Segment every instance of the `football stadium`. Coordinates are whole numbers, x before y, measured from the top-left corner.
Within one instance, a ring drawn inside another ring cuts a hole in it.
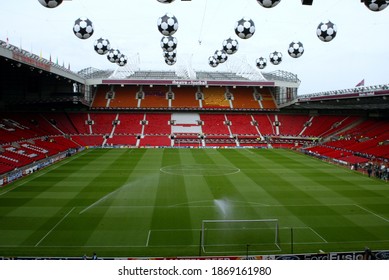
[[[164,36],[160,42],[166,65],[162,70],[143,69],[137,56],[126,56],[111,47],[107,38],[88,39],[94,32],[90,19],[81,18],[74,23],[74,40],[92,40],[94,54],[107,56],[104,62],[116,67],[98,69],[86,63],[81,70],[72,70],[70,66],[6,39],[0,41],[0,258],[62,258],[142,259],[197,258],[256,259],[389,259],[389,82],[366,86],[363,81],[349,88],[300,94],[299,87],[303,82],[297,74],[282,69],[282,64],[273,71],[265,71],[266,63],[276,67],[284,59],[297,59],[305,53],[302,42],[292,42],[285,53],[274,52],[267,58],[261,57],[251,66],[244,60],[239,64],[231,57],[254,33],[252,19],[244,18],[236,23],[236,37],[224,40],[222,49],[206,59],[208,66],[201,70],[195,70],[186,62],[181,65],[174,51],[178,44],[173,35],[178,27],[175,16],[168,14],[158,19],[158,30]],[[326,44],[336,37],[337,28],[331,21],[319,24],[316,41]],[[73,1],[39,1],[35,3],[38,9],[59,10]],[[389,1],[360,1],[361,10],[368,8],[382,14]],[[259,3],[258,8],[272,10],[280,1],[252,1]],[[156,6],[176,4],[181,1],[154,1]],[[303,1],[297,5],[307,8],[319,1]],[[230,63],[229,67],[213,70],[223,63]]]

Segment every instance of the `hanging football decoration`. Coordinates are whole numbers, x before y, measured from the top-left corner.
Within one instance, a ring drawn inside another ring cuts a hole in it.
[[[165,63],[170,66],[174,65],[177,61],[177,58],[175,57],[172,59],[165,59]]]
[[[160,44],[163,51],[171,52],[172,51],[176,49],[177,45],[177,39],[175,37],[171,36],[165,36],[163,37],[162,38]]]
[[[215,50],[214,57],[218,63],[223,63],[227,61],[228,57],[227,53],[223,50],[217,50],[216,52]]]
[[[235,32],[239,38],[244,39],[248,39],[252,37],[254,35],[255,31],[255,25],[253,21],[249,18],[245,17],[235,23]]]
[[[210,56],[208,59],[208,64],[212,67],[214,68],[218,66],[219,64],[219,63],[215,58],[214,56]]]
[[[120,54],[116,63],[120,66],[122,67],[126,65],[128,60],[127,56],[123,54]]]
[[[112,49],[108,52],[107,56],[107,59],[112,63],[117,63],[119,60],[119,58],[121,54],[119,50],[117,49]]]
[[[98,54],[103,55],[107,54],[108,52],[111,48],[109,40],[104,38],[98,38],[94,43],[94,49]]]
[[[262,70],[263,69],[267,66],[267,59],[263,57],[259,57],[261,58],[257,58],[256,61],[256,66],[260,69]]]
[[[304,48],[302,43],[298,41],[294,41],[289,44],[288,52],[290,56],[294,58],[298,58],[302,56],[304,52]]]
[[[158,29],[162,35],[166,36],[170,36],[174,34],[178,29],[178,23],[177,19],[174,15],[167,13],[165,15],[159,18],[158,17],[157,23]]]
[[[389,0],[364,0],[364,3],[367,8],[372,11],[376,12],[381,11],[388,7],[389,3]]]
[[[327,21],[320,23],[318,27],[317,28],[317,34],[318,38],[324,42],[329,42],[333,40],[336,37],[337,33],[337,26],[333,23],[330,21]]]
[[[159,2],[164,4],[168,4],[173,2],[176,0],[156,0]]]
[[[270,53],[269,58],[270,58],[270,62],[274,65],[279,65],[282,61],[282,53],[277,51],[273,51],[275,52]]]
[[[239,47],[239,43],[238,42],[236,39],[229,38],[225,40],[224,40],[222,44],[223,46],[223,50],[229,55],[231,55],[237,52]]]
[[[82,18],[77,19],[74,24],[73,29],[74,34],[80,39],[86,39],[90,38],[93,34],[94,32],[93,23],[89,19],[85,17],[80,17]]]
[[[177,51],[175,50],[169,52],[168,51],[164,51],[163,55],[166,60],[173,60],[175,59],[177,55]]]
[[[64,0],[38,0],[42,6],[46,7],[47,8],[55,8],[59,6],[63,1]]]
[[[278,0],[257,0],[258,4],[260,4],[262,7],[267,8],[272,8],[279,4],[282,1]]]

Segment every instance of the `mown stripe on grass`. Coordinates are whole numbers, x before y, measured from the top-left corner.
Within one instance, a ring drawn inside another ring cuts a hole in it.
[[[292,215],[302,221],[305,225],[310,226],[329,241],[334,240],[333,234],[338,234],[335,229],[340,225],[352,228],[358,228],[358,232],[349,232],[348,235],[352,235],[363,236],[369,238],[374,238],[374,235],[369,232],[361,226],[341,215],[332,208],[321,202],[320,195],[315,196],[315,193],[305,191],[299,180],[295,181],[292,177],[282,173],[276,173],[270,168],[266,168],[267,166],[271,167],[284,168],[286,172],[296,173],[288,165],[288,160],[284,161],[282,154],[277,154],[273,157],[268,151],[265,151],[266,157],[262,156],[262,151],[255,151],[259,158],[251,157],[247,157],[245,153],[241,152],[243,157],[246,157],[246,160],[255,163],[262,168],[262,176],[252,176],[253,180],[275,198],[278,200],[281,205],[288,205],[291,201],[312,204],[317,204],[318,208],[311,208],[309,213],[303,208],[290,207],[284,206]],[[315,184],[309,175],[304,175],[307,177],[304,180],[306,184]],[[343,198],[335,194],[330,195],[335,199]],[[320,220],[316,219],[318,215],[322,218]],[[315,187],[321,188],[320,184]],[[237,149],[235,152],[239,152]]]
[[[28,237],[23,244],[27,244],[36,243],[42,232],[47,232],[56,222],[61,215],[62,212],[70,207],[76,207],[86,205],[90,201],[95,201],[99,199],[101,194],[105,195],[106,192],[113,191],[117,186],[117,182],[111,180],[108,184],[106,179],[117,164],[121,157],[125,157],[126,155],[125,151],[101,150],[95,150],[87,155],[95,154],[95,157],[89,156],[86,158],[81,158],[84,162],[83,166],[88,170],[93,170],[92,166],[98,165],[105,170],[104,171],[92,172],[86,172],[83,169],[78,172],[85,172],[85,176],[89,178],[88,183],[79,185],[73,199],[65,200],[63,205],[53,217],[46,219],[45,223],[36,229],[35,233]],[[77,234],[77,242],[81,245],[86,241],[96,225],[97,225],[102,217],[101,213],[98,215],[87,217],[81,217],[75,221],[75,234]],[[50,242],[65,242],[62,237],[57,240],[51,237],[43,241],[44,244],[50,244]],[[65,177],[64,182],[59,182],[51,188],[66,188],[68,183]],[[120,182],[126,179],[119,177],[115,179]],[[75,173],[71,171],[68,176],[72,176]],[[70,181],[69,187],[75,183],[71,182]],[[98,163],[97,158],[101,158]],[[104,158],[106,160],[100,160]]]

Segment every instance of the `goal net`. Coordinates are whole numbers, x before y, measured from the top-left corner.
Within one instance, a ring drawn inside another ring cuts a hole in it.
[[[263,252],[276,252],[281,250],[279,243],[279,230],[278,219],[265,219],[261,220],[203,220],[201,230],[201,247],[203,252],[212,254],[221,253],[248,254]]]

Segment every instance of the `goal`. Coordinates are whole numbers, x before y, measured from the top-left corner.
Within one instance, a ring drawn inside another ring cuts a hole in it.
[[[279,228],[278,219],[262,219],[260,220],[203,220],[201,230],[201,247],[203,252],[212,254],[221,253],[247,254],[251,253],[270,252],[282,251],[279,245]]]

